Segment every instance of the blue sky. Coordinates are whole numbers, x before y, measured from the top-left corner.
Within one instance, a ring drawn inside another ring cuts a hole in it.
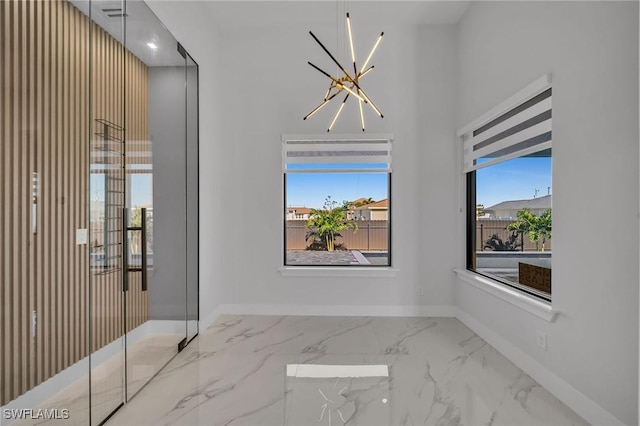
[[[151,206],[153,197],[152,192],[152,174],[131,174],[132,183],[131,188],[131,206]],[[103,201],[105,199],[104,176],[105,175],[92,173],[90,181],[90,199]]]
[[[355,200],[359,198],[371,198],[377,201],[387,198],[387,173],[350,173],[287,173],[287,206],[321,208],[327,196],[338,202]]]
[[[476,175],[476,200],[478,204],[483,204],[485,208],[504,201],[534,198],[535,190],[538,190],[537,196],[547,195],[548,188],[552,186],[551,179],[551,157],[523,157],[514,159],[485,168],[478,169]]]
[[[335,201],[341,202],[345,200],[351,201],[361,197],[373,199],[377,201],[388,197],[387,192],[387,173],[291,173],[287,174],[287,206],[321,208],[325,199],[329,194]],[[476,174],[477,186],[477,203],[488,207],[503,201],[533,198],[537,188],[537,196],[546,195],[551,184],[551,157],[523,157],[510,160],[490,167],[479,169]],[[341,167],[356,167],[353,165],[344,165]],[[301,165],[300,168],[308,168],[308,165]]]

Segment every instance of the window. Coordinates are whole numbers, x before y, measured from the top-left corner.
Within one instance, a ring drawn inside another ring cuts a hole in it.
[[[552,91],[548,76],[544,76],[493,110],[500,113],[490,112],[459,132],[464,144],[463,161],[467,184],[467,269],[471,270],[546,300],[551,301],[552,221],[551,167],[552,155]]]
[[[391,266],[390,236],[391,200],[391,138],[383,138],[334,140],[336,139],[301,140],[293,138],[283,138],[284,206],[284,266],[335,266],[386,267]]]

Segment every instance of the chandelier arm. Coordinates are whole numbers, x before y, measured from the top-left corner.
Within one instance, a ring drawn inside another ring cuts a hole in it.
[[[303,120],[305,120],[310,117],[322,108],[330,101],[334,98],[340,93],[341,93],[342,89],[340,89],[335,93],[331,96],[327,98],[319,105],[303,118]]]
[[[365,62],[362,68],[364,69],[369,62],[369,61],[374,53],[383,37],[384,33],[382,31],[378,38],[370,53]]]
[[[348,92],[344,99],[336,113],[334,117],[327,130],[327,132],[330,132],[334,124],[338,118],[341,113],[348,98],[350,94]]]
[[[341,83],[338,80],[323,70],[312,63],[308,61],[308,64],[317,70],[324,75],[332,80],[337,83]]]
[[[353,64],[355,78],[357,81],[358,77],[358,73],[356,63],[355,55],[355,51],[353,41],[350,17],[349,13],[348,12],[346,13],[349,39],[351,51],[351,55]]]
[[[360,89],[359,85],[357,83],[354,78],[352,78],[348,72],[346,70],[335,58],[330,52],[320,41],[313,33],[312,31],[309,31],[310,34],[314,39],[322,48],[329,56],[345,75],[346,78],[359,89]]]
[[[372,64],[366,71],[365,71],[358,74],[358,80],[370,72],[374,67]]]
[[[366,94],[361,88],[358,88],[359,91],[364,99],[364,102],[370,104],[371,106],[378,115],[382,118],[385,116],[382,113]]]
[[[333,89],[333,84],[330,84],[330,86],[325,95],[323,99],[326,101],[330,95],[331,93],[332,87]]]
[[[359,108],[360,118],[362,130],[364,133],[365,129],[364,116],[363,114],[362,101],[358,100],[358,104]]]

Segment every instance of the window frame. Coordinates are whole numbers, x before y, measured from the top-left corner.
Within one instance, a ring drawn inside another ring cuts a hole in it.
[[[462,172],[464,176],[465,222],[465,271],[472,273],[490,280],[496,284],[505,286],[545,302],[551,303],[552,295],[518,283],[476,269],[474,262],[476,261],[476,231],[477,215],[476,211],[477,199],[477,181],[476,172],[480,167],[465,171],[465,151],[464,147],[461,151],[462,161]],[[458,143],[463,145],[469,135],[473,135],[474,131],[511,112],[515,109],[531,100],[542,93],[552,89],[551,74],[546,74],[541,77],[503,102],[490,110],[475,120],[458,130]],[[503,163],[512,159],[525,157],[530,154],[525,154],[509,158],[486,167]],[[552,146],[548,148],[553,152]]]
[[[344,265],[318,264],[300,265],[287,264],[287,240],[286,236],[287,224],[287,183],[286,152],[285,145],[290,141],[305,141],[359,143],[370,141],[385,141],[391,145],[394,138],[392,134],[350,135],[324,135],[282,135],[282,206],[281,210],[282,220],[281,236],[282,240],[282,254],[280,270],[283,275],[300,275],[294,271],[304,271],[309,272],[320,270],[340,270],[345,271],[346,275],[379,276],[370,274],[366,271],[389,271],[395,274],[392,252],[392,219],[393,215],[392,186],[392,171],[391,159],[389,159],[388,170],[370,169],[355,170],[351,169],[321,169],[316,173],[387,173],[387,259],[387,264],[381,265],[376,264]],[[297,174],[306,172],[293,172]],[[365,271],[364,275],[359,271]],[[306,272],[301,273],[306,276]]]

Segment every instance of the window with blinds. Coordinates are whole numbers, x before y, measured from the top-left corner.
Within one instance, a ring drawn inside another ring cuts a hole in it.
[[[282,150],[282,167],[284,178],[284,252],[283,261],[285,266],[329,266],[370,267],[391,265],[390,234],[392,147],[392,137],[385,136],[368,138],[318,139],[283,137]]]
[[[467,181],[467,268],[546,300],[551,300],[552,185],[551,176],[552,154],[552,90],[550,76],[545,75],[457,132],[463,144],[462,155],[462,169]]]

